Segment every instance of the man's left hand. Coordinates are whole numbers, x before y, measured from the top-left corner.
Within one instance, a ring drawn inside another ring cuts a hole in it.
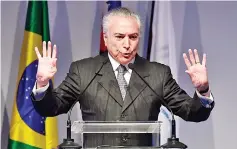
[[[201,92],[207,90],[209,87],[207,71],[206,64],[206,54],[203,54],[203,57],[202,62],[200,62],[197,50],[195,49],[194,48],[194,53],[190,48],[188,52],[189,54],[189,59],[185,52],[183,55],[184,60],[187,67],[187,70],[184,72],[188,73],[191,79],[192,83],[199,92]]]

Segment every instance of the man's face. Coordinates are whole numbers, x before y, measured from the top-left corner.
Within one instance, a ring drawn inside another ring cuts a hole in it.
[[[110,20],[107,33],[104,33],[104,38],[105,44],[107,47],[108,51],[113,58],[121,64],[128,64],[135,56],[137,52],[138,48],[139,41],[140,29],[138,24],[135,18],[131,17],[115,16],[111,16]]]

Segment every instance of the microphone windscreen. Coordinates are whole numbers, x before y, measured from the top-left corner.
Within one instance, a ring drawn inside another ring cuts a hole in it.
[[[128,66],[130,69],[134,69],[134,64],[130,63],[129,62]]]

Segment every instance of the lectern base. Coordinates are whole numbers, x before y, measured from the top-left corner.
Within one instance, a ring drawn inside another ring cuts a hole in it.
[[[82,147],[78,144],[74,142],[74,139],[64,139],[62,145],[61,143],[58,147],[58,149],[82,149]]]
[[[135,146],[110,146],[102,145],[104,146],[99,146],[95,148],[98,149],[122,149],[120,148],[127,149],[160,149],[160,147],[150,147],[152,146],[148,147],[144,146],[143,147]]]
[[[161,146],[162,148],[169,149],[169,148],[172,149],[185,149],[188,147],[183,143],[178,141],[180,140],[177,138],[168,138],[167,143]]]

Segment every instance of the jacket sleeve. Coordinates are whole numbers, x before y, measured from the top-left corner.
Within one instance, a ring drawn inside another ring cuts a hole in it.
[[[207,120],[214,105],[214,103],[213,101],[212,108],[207,108],[203,106],[200,100],[195,91],[194,97],[192,98],[182,89],[179,86],[176,82],[175,79],[173,79],[170,68],[168,66],[164,66],[164,72],[163,89],[163,93],[164,99],[169,106],[172,110],[175,115],[177,115],[183,119],[187,121],[189,121],[198,122]]]

